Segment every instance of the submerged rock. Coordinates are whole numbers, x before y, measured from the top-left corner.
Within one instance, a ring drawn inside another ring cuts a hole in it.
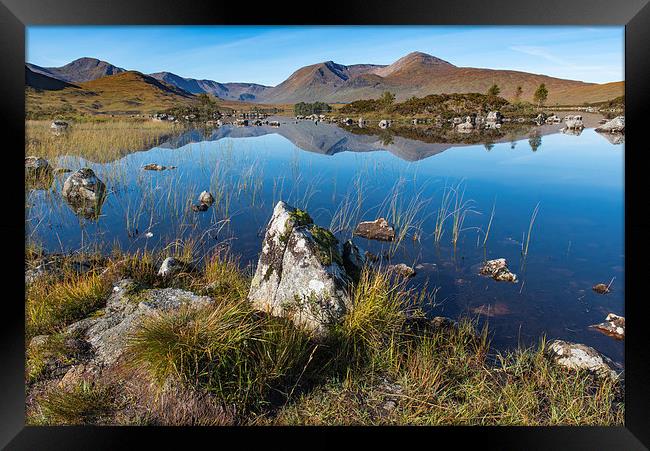
[[[582,344],[568,342],[561,340],[554,340],[549,345],[548,352],[555,363],[565,367],[577,370],[585,370],[598,376],[603,377],[610,377],[614,379],[618,379],[618,375],[613,361],[592,348]]]
[[[619,116],[601,125],[594,130],[598,132],[613,133],[625,133],[625,116]]]
[[[594,291],[599,294],[606,294],[610,292],[610,290],[609,286],[603,283],[598,283],[592,287],[593,291]]]
[[[517,282],[517,278],[516,274],[511,273],[509,269],[505,258],[501,258],[497,259],[491,260],[486,261],[480,269],[479,273],[480,275],[489,276],[498,281],[505,281],[515,283]]]
[[[615,338],[621,340],[623,340],[625,336],[625,318],[617,315],[613,313],[609,313],[603,323],[598,324],[589,326],[607,335]]]
[[[406,278],[410,278],[416,276],[416,270],[411,267],[403,263],[398,263],[400,264],[392,265],[388,266],[387,270],[389,273],[393,273]]]
[[[197,212],[202,212],[207,211],[209,207],[207,204],[202,203],[197,205],[192,205],[192,211]]]
[[[383,218],[379,218],[374,221],[363,221],[358,224],[353,234],[359,236],[369,239],[384,241],[393,241],[395,237],[395,229]]]
[[[293,208],[281,200],[275,207],[267,227],[256,271],[252,281],[248,297],[255,308],[275,316],[283,316],[318,336],[326,335],[331,324],[338,322],[351,306],[351,299],[347,288],[352,279],[346,272],[339,242],[330,231],[314,225],[312,219],[306,212]]]
[[[163,171],[167,169],[167,168],[168,167],[153,163],[151,163],[144,166],[143,167],[144,170],[157,171]]]

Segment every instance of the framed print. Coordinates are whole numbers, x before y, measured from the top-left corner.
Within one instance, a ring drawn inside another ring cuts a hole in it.
[[[8,168],[18,163],[14,148],[24,146],[24,175],[9,183],[4,228],[8,237],[23,232],[25,240],[9,239],[10,260],[22,258],[25,274],[5,277],[25,301],[7,295],[2,442],[8,449],[113,447],[142,435],[166,438],[169,430],[194,438],[213,432],[230,434],[338,431],[385,431],[470,438],[500,449],[592,448],[645,449],[648,445],[647,329],[643,324],[644,257],[648,242],[644,218],[642,122],[647,108],[648,2],[548,4],[501,2],[497,5],[379,4],[372,9],[353,3],[309,12],[265,6],[134,2],[99,4],[2,1],[2,42],[5,70],[1,71],[6,135],[15,139]]]

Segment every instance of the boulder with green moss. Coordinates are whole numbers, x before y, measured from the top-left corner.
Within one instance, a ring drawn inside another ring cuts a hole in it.
[[[353,278],[346,272],[343,255],[343,247],[339,241],[329,230],[315,225],[308,214],[281,201],[276,206],[267,228],[257,268],[250,287],[249,298],[255,308],[273,315],[286,317],[318,336],[326,335],[330,326],[339,321],[351,305],[349,286]]]

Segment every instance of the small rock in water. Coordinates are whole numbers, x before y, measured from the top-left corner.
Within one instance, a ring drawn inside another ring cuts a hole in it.
[[[393,227],[389,225],[385,218],[380,218],[374,221],[364,221],[359,223],[354,231],[354,235],[360,236],[369,239],[384,241],[393,241],[395,237],[395,231]]]
[[[606,318],[605,322],[595,325],[589,326],[607,335],[615,338],[620,340],[624,339],[625,335],[625,318],[617,315],[613,313],[609,313]]]
[[[390,265],[387,269],[389,273],[394,273],[406,278],[410,278],[416,275],[416,271],[411,267],[403,263],[394,265]]]
[[[214,203],[214,198],[212,194],[206,191],[204,191],[200,194],[199,198],[199,202],[202,204],[211,205]]]
[[[498,259],[490,260],[486,262],[481,268],[479,273],[480,275],[489,276],[498,281],[505,281],[515,283],[517,282],[517,278],[516,274],[511,273],[507,266],[506,258],[500,258]]]
[[[192,205],[192,210],[195,212],[202,212],[207,210],[208,209],[208,205],[202,203],[198,205]]]
[[[608,286],[603,283],[601,283],[594,285],[592,288],[596,293],[601,294],[606,294],[610,292],[610,290]]]
[[[161,171],[167,169],[166,167],[158,164],[152,163],[148,164],[143,167],[144,170]]]

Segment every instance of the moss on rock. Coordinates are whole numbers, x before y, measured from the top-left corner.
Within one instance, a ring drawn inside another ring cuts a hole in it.
[[[342,266],[343,264],[343,260],[338,247],[339,242],[337,238],[333,235],[331,231],[313,224],[309,230],[316,244],[316,254],[320,262],[325,265],[329,265],[335,262]]]

